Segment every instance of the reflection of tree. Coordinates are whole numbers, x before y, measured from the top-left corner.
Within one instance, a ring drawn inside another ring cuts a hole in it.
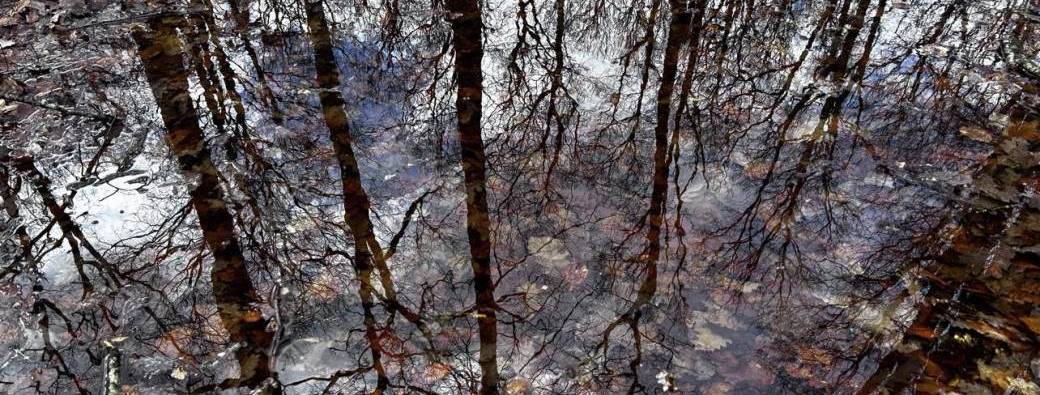
[[[735,231],[736,235],[724,253],[730,262],[747,265],[739,269],[745,282],[755,274],[765,254],[774,255],[775,267],[766,270],[775,271],[777,283],[784,284],[786,273],[806,274],[801,250],[796,239],[799,209],[808,199],[803,195],[811,180],[821,191],[820,203],[823,211],[823,223],[811,225],[806,231],[828,238],[835,218],[832,205],[837,201],[832,196],[834,171],[838,171],[839,158],[835,158],[835,148],[839,141],[839,130],[844,107],[852,88],[861,84],[865,67],[868,63],[882,13],[877,13],[859,59],[850,65],[852,54],[862,28],[870,1],[859,1],[854,14],[849,16],[846,9],[851,2],[845,2],[837,22],[838,29],[834,29],[827,52],[814,76],[817,84],[828,87],[830,93],[820,94],[815,86],[811,86],[802,93],[775,132],[769,134],[775,141],[766,163],[752,163],[747,166],[765,167],[765,170],[750,170],[765,173],[749,204],[732,224],[723,228],[722,233]],[[821,97],[825,97],[815,126],[798,145],[794,168],[784,169],[782,161],[792,125],[798,121],[799,115]],[[783,84],[784,96],[802,63],[815,36],[833,16],[835,2],[827,4],[809,42]],[[772,188],[774,184],[784,185],[778,190]],[[817,162],[822,162],[818,169],[813,168]],[[769,112],[775,111],[778,100]],[[789,263],[795,266],[788,270]]]
[[[207,145],[188,91],[187,73],[181,61],[182,52],[180,41],[172,25],[157,17],[151,24],[151,31],[140,29],[134,30],[134,38],[139,47],[139,55],[145,66],[147,76],[167,130],[166,141],[185,174],[195,179],[191,192],[191,201],[206,243],[214,258],[211,276],[214,297],[224,328],[233,342],[241,342],[242,346],[236,352],[240,370],[238,378],[223,384],[224,388],[242,386],[271,388],[268,380],[273,374],[270,369],[270,349],[272,342],[272,334],[267,327],[268,320],[258,308],[260,299],[247,270],[245,260],[235,234],[235,223],[224,198],[219,171],[210,158]],[[272,390],[279,393],[276,385]]]
[[[473,273],[473,285],[475,296],[475,315],[479,330],[479,363],[481,371],[480,394],[494,394],[500,391],[497,350],[498,327],[495,294],[495,283],[492,277],[491,246],[492,237],[488,203],[487,164],[481,124],[483,96],[483,18],[480,4],[475,0],[451,0],[445,3],[453,33],[452,43],[455,56],[455,70],[458,88],[455,107],[461,152],[460,159],[464,175],[464,184],[466,195],[466,226]]]
[[[847,393],[863,383],[881,351],[888,352],[867,389],[925,384],[959,377],[999,391],[1026,385],[1023,345],[1032,345],[1030,318],[1021,302],[1031,287],[1007,288],[1030,278],[1031,206],[1011,184],[1031,178],[1030,153],[1032,89],[1007,86],[1037,75],[1030,23],[1000,4],[847,0],[761,2],[686,0],[501,2],[179,1],[109,4],[43,0],[19,3],[0,19],[0,55],[0,172],[3,302],[17,306],[0,310],[0,342],[21,344],[0,380],[41,392],[96,392],[114,356],[121,355],[127,391],[184,392],[262,385],[287,392],[428,393]],[[948,327],[948,335],[931,337],[921,328]],[[124,37],[133,30],[141,41],[137,52]],[[994,137],[1009,116],[1009,137]],[[894,351],[884,345],[909,332]],[[933,354],[906,351],[926,343]]]
[[[672,108],[672,100],[679,60],[679,51],[686,44],[691,15],[684,2],[677,0],[669,1],[670,19],[664,57],[663,73],[657,95],[656,125],[654,131],[653,174],[649,209],[636,229],[647,228],[645,250],[633,261],[641,266],[640,270],[645,276],[638,288],[637,295],[631,306],[605,329],[601,346],[606,354],[611,334],[618,325],[623,323],[628,325],[634,342],[635,355],[629,365],[633,380],[629,393],[645,390],[639,379],[639,369],[643,352],[641,344],[643,336],[639,328],[640,321],[657,291],[658,283],[658,267],[662,254],[661,233],[665,218],[665,206],[667,197],[669,162],[669,124]]]
[[[924,299],[915,306],[916,316],[906,329],[900,342],[880,360],[879,366],[861,389],[862,394],[881,390],[898,392],[908,388],[921,392],[962,391],[1030,392],[1037,389],[1022,361],[1031,360],[1037,348],[1034,312],[1036,288],[1028,285],[1037,268],[1036,255],[1031,249],[1035,242],[1035,198],[1037,166],[1035,159],[1037,128],[1036,110],[1030,103],[1035,92],[1035,81],[1028,79],[1007,111],[1009,120],[1003,136],[976,175],[973,190],[962,213],[955,234],[941,253],[921,268],[919,275],[925,284]],[[1018,40],[1029,33],[1031,23],[1021,16],[1010,34]],[[1020,48],[1010,48],[1010,54],[1019,55]]]

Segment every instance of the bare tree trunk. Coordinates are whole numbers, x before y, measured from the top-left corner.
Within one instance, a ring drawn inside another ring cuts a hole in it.
[[[480,341],[479,362],[482,372],[480,394],[498,394],[499,380],[497,361],[497,324],[494,282],[492,278],[490,257],[491,247],[490,223],[486,183],[486,157],[481,133],[482,85],[482,60],[484,52],[482,42],[482,14],[477,0],[448,0],[446,6],[453,33],[453,43],[455,54],[455,69],[458,87],[456,100],[457,120],[461,146],[461,157],[466,195],[467,219],[467,231],[471,253],[478,327]]]
[[[663,212],[667,196],[669,123],[679,58],[680,49],[685,45],[690,30],[691,14],[684,0],[670,0],[671,17],[666,44],[662,76],[657,96],[655,135],[654,166],[650,206],[647,217],[649,228],[647,234],[647,257],[648,265],[656,265],[660,255],[660,235],[664,218]]]
[[[657,284],[657,267],[662,249],[660,239],[664,218],[665,203],[667,199],[668,163],[669,146],[668,142],[671,105],[677,71],[679,52],[687,39],[691,15],[683,0],[670,0],[671,18],[666,45],[663,72],[657,95],[654,160],[650,205],[645,220],[648,228],[646,236],[646,246],[640,259],[645,265],[646,274],[638,292],[637,298],[623,319],[628,320],[638,320],[639,310],[647,304],[656,292]]]
[[[691,16],[685,0],[669,0],[670,19],[661,80],[657,95],[656,122],[655,128],[654,161],[650,204],[644,221],[647,226],[646,245],[637,261],[644,265],[645,274],[637,292],[636,298],[626,312],[609,324],[603,334],[602,346],[607,347],[611,333],[622,323],[627,324],[632,332],[635,354],[629,365],[633,379],[628,393],[633,393],[644,387],[639,381],[638,371],[642,362],[642,336],[639,325],[645,307],[649,305],[657,291],[658,267],[662,248],[660,239],[664,220],[664,211],[667,198],[669,155],[669,123],[671,112],[671,106],[677,74],[680,50],[686,42],[689,35]],[[648,51],[647,56],[653,55]]]
[[[59,203],[51,191],[51,180],[36,167],[34,157],[26,155],[11,158],[4,152],[0,157],[0,162],[8,163],[28,181],[33,189],[42,200],[43,204],[57,224],[70,248],[76,269],[82,283],[84,296],[93,291],[93,287],[84,269],[88,265],[96,267],[103,274],[107,275],[109,279],[103,279],[106,284],[120,286],[119,274],[115,267],[105,259],[103,255],[89,241],[83,233],[80,227],[66,211],[63,205]],[[84,248],[93,260],[89,260],[82,255]]]
[[[248,32],[250,19],[249,2],[245,0],[229,0],[228,5],[232,15],[235,20],[235,29],[252,64],[260,87],[260,92],[262,97],[271,111],[271,118],[275,123],[280,124],[284,121],[284,115],[279,108],[277,101],[267,79],[267,76],[262,67],[256,50],[249,38]]]
[[[251,280],[235,232],[234,220],[226,205],[220,183],[218,170],[211,160],[209,150],[188,90],[187,72],[182,59],[183,51],[173,26],[161,20],[152,20],[150,30],[136,28],[133,33],[151,90],[159,107],[167,131],[165,141],[185,174],[191,182],[191,202],[198,217],[203,236],[214,258],[211,276],[213,292],[221,320],[232,342],[241,344],[236,353],[241,375],[237,380],[226,382],[221,387],[238,386],[257,387],[276,376],[271,372],[269,351],[272,341],[272,333],[267,328],[268,320],[264,318],[259,308],[261,301]],[[281,392],[276,388],[266,388],[270,392]]]
[[[377,385],[374,394],[380,394],[387,390],[389,380],[381,361],[382,351],[373,313],[372,256],[370,245],[375,239],[369,215],[370,201],[361,183],[359,169],[353,149],[349,121],[343,106],[344,101],[339,91],[339,74],[335,61],[331,36],[324,13],[322,1],[308,1],[306,5],[307,21],[314,53],[320,100],[325,120],[340,169],[345,210],[344,217],[355,243],[354,267],[360,282],[359,295],[362,303],[366,335],[371,351],[372,365],[377,374]]]
[[[219,134],[224,135],[228,132],[225,130],[226,118],[226,110],[224,106],[224,95],[220,85],[221,83],[216,72],[216,67],[211,59],[210,32],[200,11],[189,15],[186,28],[190,33],[189,48],[191,56],[191,63],[198,78],[199,84],[203,89],[203,96],[211,118]],[[203,5],[194,0],[190,5],[203,9]]]
[[[375,298],[381,298],[390,313],[388,324],[392,324],[395,313],[400,313],[420,331],[433,348],[433,336],[424,320],[419,314],[400,303],[387,261],[394,251],[399,240],[400,232],[391,242],[389,251],[385,253],[374,233],[374,228],[370,215],[371,203],[362,183],[359,169],[353,147],[349,118],[345,110],[345,103],[340,92],[340,78],[333,52],[332,38],[321,2],[307,3],[306,12],[315,61],[320,102],[325,120],[340,169],[344,203],[344,218],[355,244],[354,266],[360,281],[359,295],[362,302],[367,339],[370,344],[373,366],[378,376],[376,394],[388,389],[389,381],[381,362],[382,350],[373,312]],[[377,270],[384,295],[380,297],[372,283],[372,272]],[[406,213],[401,232],[405,229],[415,206]],[[427,355],[433,359],[439,358],[431,349],[427,349]]]

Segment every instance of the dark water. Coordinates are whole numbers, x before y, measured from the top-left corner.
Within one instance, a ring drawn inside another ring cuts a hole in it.
[[[253,389],[264,393],[749,394],[1040,394],[1040,139],[1039,5],[1032,2],[842,0],[757,2],[736,0],[670,1],[371,2],[199,1],[183,2],[20,1],[0,10],[0,195],[2,199],[0,392],[13,393],[199,393]]]

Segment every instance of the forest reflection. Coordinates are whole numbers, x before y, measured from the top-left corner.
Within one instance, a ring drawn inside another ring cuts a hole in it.
[[[740,394],[1040,394],[1040,153],[1039,1],[746,0],[344,1],[280,0],[20,0],[0,14],[0,192],[3,203],[0,246],[0,391],[7,393],[253,393],[602,394],[625,393]]]

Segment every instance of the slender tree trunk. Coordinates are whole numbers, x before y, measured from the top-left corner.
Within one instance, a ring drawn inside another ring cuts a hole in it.
[[[669,139],[669,122],[672,98],[676,79],[679,53],[687,38],[691,16],[683,0],[670,0],[671,18],[665,51],[663,72],[657,95],[657,101],[654,150],[652,183],[650,204],[646,218],[648,229],[646,236],[646,246],[641,260],[645,265],[646,276],[640,286],[636,300],[626,315],[628,319],[638,320],[638,310],[647,304],[656,292],[657,284],[657,267],[662,250],[660,238],[664,219],[664,212],[667,195]]]
[[[250,20],[249,1],[243,0],[229,0],[228,5],[232,15],[235,20],[235,29],[252,64],[260,88],[260,92],[270,111],[271,119],[279,125],[284,121],[284,115],[279,108],[278,104],[266,75],[261,65],[257,51],[250,40],[248,32]]]
[[[422,333],[432,347],[433,335],[420,314],[400,303],[387,261],[393,253],[401,234],[391,241],[390,249],[386,254],[374,234],[374,227],[370,217],[370,200],[361,181],[360,172],[353,148],[349,120],[340,90],[340,78],[333,54],[332,36],[325,17],[321,2],[308,3],[306,10],[311,40],[314,53],[320,100],[325,120],[340,169],[345,211],[344,217],[355,243],[354,265],[360,281],[359,294],[365,314],[366,333],[372,350],[373,368],[378,373],[377,392],[383,392],[390,384],[381,363],[381,347],[373,313],[374,298],[380,297],[371,282],[373,271],[378,272],[381,285],[385,296],[381,298],[390,313],[388,324],[392,324],[395,313],[399,313]],[[413,207],[406,214],[402,230],[407,226]],[[433,359],[438,358],[431,348],[426,354]]]
[[[221,320],[232,341],[241,345],[236,351],[240,372],[239,379],[221,385],[257,387],[276,375],[270,371],[270,350],[273,333],[267,330],[268,320],[264,318],[259,308],[261,301],[250,278],[241,249],[236,237],[234,220],[226,205],[220,183],[218,170],[211,160],[209,150],[188,90],[187,72],[183,63],[183,49],[172,25],[161,20],[152,20],[150,30],[136,28],[133,32],[148,81],[167,130],[165,141],[185,174],[191,182],[191,202],[197,215],[204,239],[214,258],[211,276],[213,292]],[[269,392],[279,392],[276,386],[265,388]]]
[[[647,234],[647,264],[656,266],[661,251],[660,235],[664,218],[664,207],[667,197],[668,163],[668,144],[671,108],[678,66],[680,50],[686,42],[690,28],[691,15],[685,0],[670,0],[671,17],[666,44],[662,76],[657,96],[656,122],[655,131],[654,167],[650,206],[647,219],[649,227]]]
[[[248,141],[248,127],[246,119],[246,112],[243,99],[237,88],[236,75],[233,69],[228,55],[224,48],[219,35],[219,31],[214,14],[212,0],[190,0],[192,5],[201,9],[191,18],[194,23],[203,22],[196,27],[201,31],[205,29],[210,41],[209,52],[217,60],[216,65],[223,82],[226,97],[230,99],[235,112],[234,121],[235,128],[224,148],[231,160],[237,158],[238,151],[244,142]],[[246,148],[252,150],[252,146]]]
[[[83,233],[80,227],[66,211],[64,207],[51,192],[51,180],[36,167],[34,157],[26,155],[11,158],[4,152],[0,157],[0,161],[8,164],[26,179],[40,198],[53,219],[57,224],[70,248],[75,266],[83,287],[84,296],[93,291],[93,287],[84,269],[88,265],[96,267],[103,274],[107,275],[109,279],[104,279],[105,283],[110,285],[121,286],[118,272],[90,242]],[[81,251],[85,249],[93,260],[88,260]]]
[[[331,36],[324,13],[322,1],[308,1],[306,5],[307,22],[314,54],[320,100],[326,125],[329,130],[332,143],[340,169],[344,204],[344,217],[355,243],[354,267],[360,282],[359,296],[362,302],[366,335],[370,347],[373,368],[377,373],[377,386],[373,394],[382,394],[390,384],[381,360],[382,351],[373,313],[372,256],[370,246],[375,240],[369,213],[370,201],[361,183],[359,169],[353,149],[348,116],[344,109],[344,101],[339,91],[340,87],[339,73],[335,61]]]
[[[482,14],[477,0],[447,0],[446,5],[453,33],[453,43],[455,54],[455,69],[458,87],[456,100],[457,120],[461,146],[461,157],[466,195],[467,221],[467,231],[472,261],[478,327],[480,343],[479,362],[482,372],[480,394],[498,394],[499,380],[497,361],[497,327],[495,291],[490,258],[491,246],[490,223],[486,182],[486,157],[481,132],[482,88],[482,60],[484,52],[482,42]]]
[[[226,120],[226,111],[224,107],[224,97],[216,71],[215,66],[211,59],[210,32],[200,12],[191,13],[187,21],[187,29],[190,33],[189,47],[191,55],[191,63],[198,78],[199,84],[203,89],[203,96],[211,118],[218,132],[223,136],[226,132],[225,128]],[[203,9],[203,5],[196,0],[190,5]]]

